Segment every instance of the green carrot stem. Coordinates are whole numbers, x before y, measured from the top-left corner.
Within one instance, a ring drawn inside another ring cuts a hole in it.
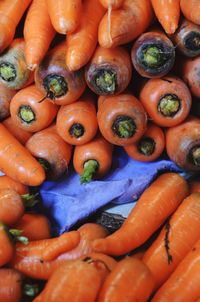
[[[80,180],[81,184],[89,182],[93,179],[93,177],[97,171],[99,167],[99,163],[95,160],[94,160],[90,159],[92,160],[88,160],[84,163],[84,167],[83,174],[81,176]]]

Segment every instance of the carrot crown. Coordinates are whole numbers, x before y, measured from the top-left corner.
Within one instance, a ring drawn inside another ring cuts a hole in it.
[[[150,137],[143,137],[139,142],[137,148],[138,146],[138,151],[142,154],[146,156],[149,156],[153,154],[155,150],[155,146],[156,144],[154,140]]]
[[[116,72],[113,68],[109,67],[104,67],[100,66],[100,67],[95,66],[95,67],[90,69],[88,73],[89,80],[91,84],[99,94],[103,95],[105,94],[107,95],[111,95],[115,93],[117,89],[117,76]]]
[[[14,81],[17,76],[16,68],[15,67],[12,63],[8,62],[4,62],[0,63],[0,75],[3,80],[7,82],[9,82]]]
[[[28,124],[29,124],[36,120],[36,118],[35,113],[31,107],[32,106],[23,105],[19,107],[18,114],[19,118],[24,122]]]
[[[50,74],[46,76],[43,81],[43,85],[45,89],[47,92],[47,97],[54,100],[56,98],[64,96],[67,92],[68,90],[68,86],[66,81],[64,77],[60,75],[56,74]]]
[[[192,32],[187,32],[189,33],[185,36],[184,43],[185,47],[190,50],[195,51],[199,51],[200,47],[200,33],[197,31],[190,31]]]
[[[193,165],[194,164],[196,166],[200,166],[200,142],[199,145],[194,146],[190,151],[189,156],[189,158]]]
[[[112,128],[112,130],[118,137],[123,138],[129,138],[133,136],[135,134],[136,130],[136,125],[132,118],[128,116],[121,116],[121,115],[117,117],[113,123]]]
[[[176,96],[178,95],[172,94],[164,94],[166,95],[162,96],[158,104],[158,112],[159,112],[163,115],[167,117],[172,117],[180,110],[181,104],[180,99]]]
[[[71,136],[77,138],[82,137],[85,131],[85,130],[82,124],[78,123],[73,124],[70,128],[69,131],[69,132]]]

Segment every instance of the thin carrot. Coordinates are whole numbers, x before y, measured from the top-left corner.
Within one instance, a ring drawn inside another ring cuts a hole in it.
[[[4,120],[6,118],[10,115],[10,102],[13,96],[15,95],[16,91],[8,88],[6,87],[2,84],[0,84],[0,121]]]
[[[113,255],[121,255],[130,251],[141,245],[159,228],[169,215],[171,215],[182,201],[189,193],[188,185],[185,179],[177,173],[172,173],[165,173],[160,176],[143,192],[136,205],[129,214],[127,218],[119,230],[103,239],[94,240],[92,246],[94,251],[106,253]]]
[[[25,145],[25,144],[32,135],[32,133],[25,130],[17,126],[16,124],[11,117],[8,117],[8,118],[2,121],[2,123],[11,134],[23,145]]]
[[[154,280],[153,276],[147,266],[140,260],[135,258],[130,257],[126,257],[118,262],[112,271],[107,277],[100,291],[97,301],[100,302],[106,302],[104,301],[115,302],[122,301],[131,302],[135,301],[146,302],[150,296],[154,288]]]
[[[180,71],[180,75],[184,81],[188,86],[193,96],[194,96],[199,99],[200,95],[200,89],[199,85],[200,77],[200,56],[198,56],[194,58],[185,58],[181,60],[180,65],[181,63]]]
[[[191,302],[195,301],[199,298],[200,278],[199,270],[200,262],[200,239],[192,248],[190,252],[183,259],[176,269],[164,284],[159,289],[156,293],[151,302],[178,302],[176,301],[182,302],[186,302],[184,301]]]
[[[78,70],[88,63],[95,49],[97,44],[97,40],[98,30],[99,23],[105,12],[105,10],[98,0],[89,0],[87,1],[83,1],[82,9],[82,13],[80,18],[80,22],[78,27],[71,35],[67,35],[66,48],[66,64],[69,69],[73,71]]]
[[[23,279],[24,279],[21,273],[14,269],[8,268],[1,268],[0,271],[0,301],[5,302],[18,302],[22,301],[22,297]]]
[[[13,258],[15,251],[15,247],[10,235],[10,234],[7,228],[4,224],[0,222],[0,243],[1,241],[0,250],[0,267],[1,267],[8,263]]]
[[[186,19],[187,19],[196,24],[199,24],[200,26],[200,4],[198,0],[189,0],[191,1],[184,0],[180,0],[180,4],[181,10]]]
[[[180,0],[172,0],[174,1],[168,0],[151,0],[152,5],[156,16],[158,20],[161,24],[166,33],[169,34],[169,35],[174,33],[178,27],[179,23],[180,15]]]
[[[17,126],[29,132],[36,132],[41,130],[49,126],[53,121],[56,116],[58,110],[58,106],[52,102],[49,98],[41,102],[43,98],[43,94],[39,91],[35,85],[32,85],[18,91],[12,99],[10,105],[10,111],[13,122]]]
[[[0,190],[3,189],[12,189],[14,190],[21,195],[21,194],[25,194],[28,193],[28,187],[20,183],[5,175],[1,176],[0,177]]]
[[[110,7],[111,5],[112,9],[117,9],[121,7],[124,1],[125,0],[99,0],[102,5],[103,6],[107,9],[109,9],[109,5]]]
[[[50,18],[47,11],[47,5],[46,0],[33,0],[26,16],[24,27],[25,51],[25,56],[28,68],[33,71],[41,61],[45,55],[55,35],[55,31],[51,23]]]
[[[125,44],[132,41],[141,34],[145,31],[150,24],[152,20],[152,11],[151,4],[149,0],[124,0],[122,6],[118,9],[112,11],[112,14],[106,13],[99,24],[98,39],[100,46],[107,48],[115,47],[119,45]],[[110,27],[107,25],[110,21]]]
[[[3,0],[5,1],[0,1],[0,33],[1,37],[0,46],[0,52],[1,52],[10,45],[13,39],[15,32],[16,28],[24,13],[27,8],[31,2],[33,0],[19,0],[21,1],[15,0]]]
[[[70,0],[72,1],[64,0],[59,0],[55,2],[54,0],[47,0],[46,3],[47,3],[48,11],[53,26],[58,33],[63,34],[68,34],[74,32],[78,26],[81,18],[82,12],[82,0]]]
[[[15,137],[10,134],[8,130],[4,126],[3,124],[0,124],[0,170],[10,177],[17,181],[21,182],[23,184],[30,186],[38,186],[44,181],[45,177],[45,173],[43,169],[40,164],[36,161],[25,147],[19,143]]]

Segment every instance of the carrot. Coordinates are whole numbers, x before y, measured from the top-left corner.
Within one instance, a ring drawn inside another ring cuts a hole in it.
[[[78,28],[74,32],[67,36],[66,47],[66,65],[69,70],[74,71],[81,69],[85,65],[87,64],[96,48],[98,37],[97,38],[98,32],[98,27],[101,20],[105,12],[105,10],[100,3],[99,0],[89,0],[87,1],[83,1],[82,9],[82,13],[80,19]]]
[[[97,301],[100,302],[106,302],[104,301],[115,302],[122,301],[131,302],[135,301],[146,302],[150,296],[154,288],[154,279],[149,269],[141,260],[129,257],[126,257],[119,261],[116,265],[112,271],[107,277],[100,291]]]
[[[186,85],[182,80],[177,77],[171,76],[167,76],[162,78],[156,79],[151,79],[146,82],[143,86],[139,94],[139,98],[141,101],[146,111],[155,124],[164,127],[170,127],[175,126],[183,122],[189,114],[191,108],[192,102],[192,97],[190,91]]]
[[[6,87],[2,84],[0,84],[0,121],[4,120],[6,118],[10,115],[10,102],[13,96],[15,95],[16,91],[8,88]]]
[[[16,270],[9,268],[1,268],[0,271],[0,301],[5,302],[18,302],[22,301],[22,295],[23,281],[23,277],[21,273]]]
[[[200,120],[196,117],[190,116],[182,123],[174,127],[169,128],[166,132],[166,150],[168,155],[171,160],[175,162],[178,166],[185,170],[190,171],[200,171]]]
[[[0,250],[0,267],[1,267],[8,263],[13,257],[15,252],[15,247],[13,242],[12,241],[11,236],[7,228],[4,224],[0,222],[0,243],[1,241]]]
[[[152,11],[151,4],[149,0],[124,0],[122,6],[117,10],[112,11],[112,14],[106,13],[99,24],[98,39],[100,46],[107,48],[115,47],[119,45],[125,44],[132,41],[140,35],[147,29],[150,24],[152,20]],[[110,21],[110,26],[107,25]]]
[[[8,117],[8,118],[2,121],[2,123],[13,136],[23,145],[25,145],[25,144],[32,135],[32,133],[25,130],[17,126],[16,125],[11,117]]]
[[[47,0],[46,3],[47,3],[48,13],[49,13],[52,24],[56,31],[61,34],[67,34],[71,33],[75,31],[79,24],[82,12],[82,0],[70,0],[72,1],[64,0],[59,0],[55,2],[55,1],[51,0]]]
[[[151,0],[151,1],[153,8],[153,9],[158,20],[167,34],[170,34],[168,35],[175,33],[176,29],[178,28],[180,16],[180,0],[172,0],[174,1],[168,0],[164,0],[166,1],[160,0]]]
[[[51,234],[49,222],[46,216],[41,214],[29,213],[25,213],[21,218],[13,227],[15,229],[21,230],[23,235],[23,236],[27,237],[30,241],[48,239],[51,237]]]
[[[146,113],[142,105],[137,98],[130,94],[121,94],[117,96],[110,96],[105,99],[104,100],[98,111],[97,117],[100,131],[107,141],[113,144],[123,146],[131,144],[135,142],[141,138],[144,133],[146,129],[147,119]]]
[[[158,288],[169,278],[171,274],[197,241],[200,237],[198,231],[197,231],[200,226],[200,193],[193,193],[184,199],[178,208],[169,220],[165,225],[159,235],[145,253],[142,260],[148,266],[152,273],[155,279],[156,283],[156,288]]]
[[[11,117],[13,121],[17,126],[27,131],[32,132],[36,132],[41,130],[49,126],[53,121],[56,116],[58,110],[58,106],[50,101],[49,99],[45,99],[44,101],[40,102],[44,95],[39,91],[35,85],[32,85],[18,91],[12,99],[10,105],[10,109]]]
[[[200,257],[200,240],[199,240],[181,262],[176,269],[164,284],[159,289],[153,298],[151,302],[162,302],[166,301],[175,302],[179,301],[182,302],[192,302],[198,299],[199,297],[200,277],[199,273]]]
[[[66,66],[65,60],[66,52],[66,46],[65,42],[62,42],[48,52],[47,54],[38,66],[35,71],[35,83],[38,89],[45,95],[59,105],[64,105],[72,103],[76,101],[82,94],[86,88],[86,84],[84,78],[84,74],[82,69],[74,72],[69,70]]]
[[[121,7],[124,1],[125,0],[99,0],[103,7],[106,7],[104,8],[109,9],[109,5],[110,7],[111,5],[112,9],[117,9]]]
[[[198,179],[193,179],[189,180],[190,193],[195,193],[199,192],[200,194],[200,180]]]
[[[26,148],[18,142],[16,138],[10,134],[8,130],[0,123],[0,170],[8,176],[21,183],[25,185],[32,186],[38,186],[43,182],[45,178],[45,174],[43,169],[38,162],[34,159]]]
[[[23,33],[24,31],[25,47],[25,56],[28,68],[33,71],[41,61],[45,55],[55,35],[55,31],[51,23],[49,15],[47,11],[47,5],[46,0],[33,0],[31,5],[26,16]]]
[[[20,89],[28,85],[32,82],[33,82],[33,74],[29,69],[28,71],[27,65],[25,59],[24,51],[25,45],[24,39],[20,38],[14,40],[13,41],[10,45],[0,56],[0,83],[1,83],[8,88],[16,90],[16,89]],[[24,0],[22,0],[23,3]]]
[[[57,115],[56,125],[58,134],[68,143],[74,145],[81,145],[87,143],[93,139],[97,133],[98,127],[96,112],[94,101],[90,96],[82,96],[77,102],[67,105],[61,107]]]
[[[91,263],[98,263],[98,261],[104,263],[110,272],[114,269],[118,262],[114,259],[114,258],[102,253],[96,253],[92,252],[87,255],[86,260],[87,258],[89,259]],[[84,260],[84,258],[81,259]]]
[[[85,183],[89,182],[94,178],[102,178],[109,170],[111,166],[112,160],[112,149],[113,151],[112,145],[108,142],[99,134],[93,139],[93,140],[83,145],[76,146],[75,149],[73,159],[73,165],[76,172],[81,175],[80,180],[81,183]]]
[[[163,129],[152,123],[148,123],[147,130],[143,136],[135,143],[130,145],[124,146],[124,148],[128,155],[132,158],[138,161],[146,162],[153,161],[159,158],[159,157],[162,153],[164,151],[165,145],[165,136],[164,134]]]
[[[185,83],[187,84],[193,96],[197,97],[198,99],[200,96],[200,89],[199,85],[200,77],[200,56],[198,56],[194,58],[184,58],[181,62],[180,74]]]
[[[132,74],[132,68],[130,56],[128,52],[124,48],[120,47],[116,47],[111,49],[107,49],[100,47],[97,47],[93,56],[87,66],[86,65],[85,76],[86,82],[90,89],[99,95],[115,95],[120,93],[124,91],[127,87],[130,82]]]
[[[136,205],[129,214],[127,218],[122,225],[117,231],[103,239],[94,240],[92,246],[94,251],[106,253],[113,255],[121,255],[130,251],[141,245],[160,227],[167,217],[173,213],[182,201],[189,193],[188,185],[185,179],[177,173],[172,173],[165,173],[158,177],[141,195]]]
[[[149,31],[142,34],[134,43],[131,50],[131,57],[133,65],[136,70],[141,76],[149,78],[159,78],[167,74],[172,68],[174,64],[175,58],[175,50],[173,45],[171,41],[162,31],[158,30],[152,30],[154,31]]]
[[[180,0],[180,4],[181,10],[186,19],[187,19],[196,24],[199,24],[200,26],[200,5],[198,0],[189,0],[191,1],[184,0]]]
[[[0,1],[0,33],[1,37],[0,46],[0,52],[1,52],[10,45],[14,37],[16,28],[24,13],[27,8],[31,2],[33,0],[19,0],[21,1],[15,0],[3,0],[5,1]]]
[[[25,194],[28,193],[28,187],[20,183],[5,175],[1,176],[0,177],[0,190],[5,189],[12,189],[14,190],[21,195],[21,194]]]
[[[184,55],[188,57],[195,57],[199,55],[200,53],[200,26],[191,22],[187,19],[183,19],[179,27],[172,37],[172,39],[178,50]]]

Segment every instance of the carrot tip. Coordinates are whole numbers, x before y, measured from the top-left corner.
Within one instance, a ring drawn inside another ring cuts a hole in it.
[[[92,249],[94,252],[102,252],[102,253],[106,252],[106,248],[105,241],[104,239],[98,239],[96,240],[95,240],[91,243]]]

